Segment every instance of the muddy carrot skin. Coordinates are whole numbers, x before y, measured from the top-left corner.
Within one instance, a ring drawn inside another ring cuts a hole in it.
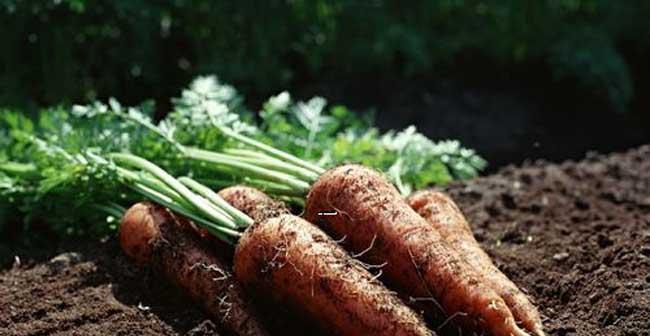
[[[243,292],[229,271],[227,265],[212,253],[212,248],[199,237],[195,229],[176,219],[174,215],[165,208],[151,203],[143,202],[133,205],[124,216],[119,231],[120,244],[125,254],[140,265],[150,264],[159,274],[164,275],[168,280],[188,294],[196,303],[200,304],[213,321],[217,323],[222,331],[234,335],[270,335],[254,308],[244,298]]]
[[[254,293],[270,295],[274,302],[289,306],[316,321],[332,335],[432,335],[418,315],[398,299],[396,295],[387,289],[322,231],[299,217],[291,215],[282,215],[254,224],[249,228],[241,239],[235,253],[234,272],[243,285],[251,289]]]
[[[406,199],[408,204],[442,235],[451,247],[457,251],[467,262],[470,266],[479,271],[490,285],[504,300],[516,319],[525,329],[538,336],[544,335],[540,316],[537,309],[523,292],[504,274],[494,265],[491,259],[476,240],[468,223],[461,211],[452,199],[443,193],[431,190],[423,190],[415,193]]]
[[[278,216],[282,214],[289,214],[290,212],[285,203],[274,199],[257,189],[241,185],[238,185],[222,189],[218,193],[224,200],[256,221],[261,221]],[[258,306],[263,312],[267,312],[275,318],[267,319],[271,324],[272,330],[276,331],[280,334],[297,335],[328,335],[327,331],[322,329],[317,323],[303,318],[295,312],[282,305],[272,304],[264,304],[269,302],[258,301]],[[230,260],[235,257],[231,256]]]
[[[345,165],[326,171],[312,187],[307,198],[305,216],[307,220],[318,225],[334,237],[345,237],[346,248],[355,253],[364,251],[363,258],[367,263],[378,264],[386,263],[383,269],[386,279],[403,293],[413,298],[432,298],[443,313],[433,306],[426,311],[446,323],[453,323],[463,328],[464,332],[488,333],[495,336],[520,336],[529,335],[517,326],[514,318],[503,299],[448,245],[438,231],[411,208],[395,188],[379,172],[357,165]],[[336,211],[337,215],[322,216],[318,213]]]
[[[299,217],[291,215],[283,205],[256,189],[237,186],[221,190],[220,195],[229,203],[255,219],[256,223],[246,231],[240,240],[235,253],[234,271],[239,280],[254,293],[260,296],[269,295],[274,305],[289,306],[294,311],[307,316],[330,335],[434,335],[426,327],[420,317],[397,298],[395,294],[387,289],[321,230]]]

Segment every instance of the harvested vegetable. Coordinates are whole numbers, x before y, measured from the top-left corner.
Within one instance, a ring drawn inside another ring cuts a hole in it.
[[[253,130],[228,111],[227,105],[215,103],[204,87],[188,94],[197,104],[191,104],[172,114],[171,118],[155,125],[136,110],[123,111],[117,103],[111,102],[110,107],[100,106],[76,109],[78,115],[115,115],[127,122],[128,127],[135,130],[145,145],[134,148],[171,169],[189,171],[203,181],[210,170],[220,174],[210,182],[223,185],[238,181],[261,187],[268,192],[299,202],[309,193],[307,209],[314,208],[310,202],[322,207],[321,215],[307,212],[308,216],[329,216],[331,220],[351,220],[369,226],[359,230],[341,225],[349,231],[342,233],[350,240],[391,244],[395,251],[381,250],[377,253],[371,243],[362,250],[353,244],[352,248],[359,252],[369,261],[373,255],[394,261],[386,266],[387,279],[404,287],[412,285],[415,289],[403,289],[407,294],[411,290],[419,294],[424,293],[427,298],[440,301],[449,321],[458,323],[469,331],[488,332],[497,335],[526,335],[516,325],[508,308],[503,301],[442,239],[439,233],[429,225],[402,200],[397,201],[399,194],[392,185],[381,177],[359,168],[359,181],[367,181],[366,189],[350,194],[346,186],[359,187],[359,182],[347,181],[341,176],[331,176],[337,183],[322,183],[332,188],[324,193],[311,190],[312,186],[331,173],[318,166],[276,149],[256,139]],[[223,240],[235,243],[245,227],[251,227],[252,220],[230,210],[204,188],[190,180],[176,180],[144,162],[119,154],[110,154],[107,159],[118,164],[144,171],[145,177],[117,169],[119,178],[132,182],[137,192],[195,221]],[[400,177],[394,180],[402,191],[409,190],[411,185],[421,185],[425,180],[404,182],[405,172],[418,165],[407,164],[398,157],[390,167],[391,175]],[[481,165],[477,160],[465,167],[469,173]],[[308,145],[313,149],[314,136],[308,135]],[[152,137],[162,137],[163,143],[152,141]],[[392,222],[401,217],[406,220],[396,225]],[[319,200],[311,197],[314,193],[325,197]],[[395,142],[403,144],[400,136],[395,136]],[[329,198],[330,192],[339,196],[334,200]],[[416,149],[426,142],[415,141]],[[429,174],[434,177],[437,168],[432,168]],[[408,235],[394,234],[403,229]],[[374,203],[386,196],[385,203]],[[309,130],[308,134],[317,134],[315,128]],[[408,271],[398,275],[399,267]],[[474,155],[468,152],[461,159]],[[427,275],[420,279],[422,269]],[[369,216],[355,217],[352,213]],[[199,128],[193,132],[198,120]],[[335,203],[337,208],[327,209]],[[393,210],[387,214],[385,207]],[[448,285],[453,291],[444,290]]]
[[[320,230],[296,216],[292,216],[282,202],[273,199],[257,189],[243,186],[234,186],[220,190],[218,194],[235,207],[255,219],[256,223],[246,230],[237,247],[234,259],[234,271],[240,281],[260,297],[264,297],[263,293],[272,293],[271,304],[279,302],[282,307],[289,306],[293,311],[307,316],[329,333],[348,335],[428,335],[432,333],[426,328],[418,315],[404,305],[393,293],[389,291],[356,261],[348,256],[339,246]]]
[[[266,219],[276,217],[282,214],[288,214],[289,210],[283,202],[274,199],[254,188],[240,185],[221,189],[218,193],[224,200],[255,220],[256,222],[260,222]],[[268,312],[282,317],[272,319],[272,328],[285,334],[296,335],[328,335],[329,333],[319,327],[317,323],[308,319],[301,318],[300,314],[286,305],[279,305],[269,300],[258,300],[259,306],[264,312]],[[234,253],[230,254],[230,260],[234,259]],[[233,252],[231,248],[228,252]]]
[[[286,304],[318,321],[330,334],[343,335],[432,335],[418,315],[399,300],[396,295],[386,288],[321,230],[301,218],[291,215],[282,215],[254,225],[244,233],[236,250],[234,271],[237,277],[243,284],[258,294],[269,293],[274,301]]]
[[[26,141],[26,146],[36,146],[44,150],[44,155],[49,159],[56,156],[57,162],[74,165],[78,171],[97,168],[111,173],[101,174],[100,179],[116,180],[132,189],[136,193],[191,220],[224,242],[235,244],[245,230],[244,236],[253,231],[245,229],[255,223],[252,219],[230,205],[214,192],[189,177],[175,178],[158,166],[140,157],[123,153],[95,153],[91,152],[69,153],[66,149],[30,136]],[[368,301],[360,300],[363,304],[350,304],[349,298],[357,296],[360,292],[348,292],[344,290],[360,290],[357,286],[343,287],[337,292],[317,293],[312,296],[294,296],[290,304],[300,311],[308,312],[313,319],[317,320],[331,332],[339,334],[346,334],[353,331],[363,334],[371,333],[349,321],[348,316],[359,316],[358,321],[374,316],[383,316],[390,325],[386,325],[387,329],[397,334],[426,335],[430,334],[417,314],[394,298],[370,300],[377,305],[367,305]],[[165,231],[170,225],[164,225],[165,230],[156,230],[156,221],[142,220],[142,209],[136,211],[126,217],[121,239],[125,253],[141,263],[156,255],[157,242],[169,242],[168,248],[174,252],[157,263],[168,276],[197,300],[201,300],[211,289],[204,289],[203,274],[189,270],[198,260],[189,243],[182,245],[191,254],[175,260],[172,256],[187,253],[173,248],[177,238]],[[311,256],[327,255],[332,268],[348,263],[349,259],[344,252],[328,251],[323,246],[327,242],[319,241],[321,245],[311,244],[306,240],[300,255]],[[321,299],[327,295],[339,309],[331,309],[329,316],[313,315],[314,297]],[[291,227],[293,233],[309,237],[319,230],[310,226],[303,221],[301,225]],[[374,288],[383,293],[389,292],[364,269],[360,276],[371,283],[362,289]],[[333,277],[327,281],[345,282],[347,278],[336,278],[344,275],[332,271],[327,274]],[[245,241],[262,246],[267,243],[277,247],[277,241],[259,241],[249,238]],[[216,308],[209,299],[205,305],[208,312],[214,314]],[[292,274],[296,269],[283,268],[278,274]],[[87,188],[86,179],[80,179],[80,190]],[[196,230],[183,225],[184,229],[195,234]],[[271,291],[262,291],[258,295],[271,295]],[[310,278],[300,278],[294,273],[295,278],[306,282]],[[321,233],[319,240],[329,239],[325,234]],[[266,227],[263,222],[257,223],[256,228]],[[391,303],[389,308],[378,303]],[[231,329],[235,326],[224,325],[224,329]],[[282,288],[274,288],[278,293],[282,293]],[[186,259],[195,263],[187,265]],[[269,265],[258,265],[266,269]],[[329,245],[337,247],[332,241]],[[235,257],[235,261],[244,259]],[[283,284],[290,287],[292,283]]]
[[[289,306],[314,320],[331,334],[350,335],[431,335],[418,315],[408,308],[391,292],[320,229],[300,218],[289,214],[287,210],[269,197],[255,189],[237,186],[223,190],[219,193],[241,210],[252,216],[257,215],[256,223],[246,230],[237,247],[234,260],[234,271],[238,279],[255,293],[271,293],[273,301]]]
[[[495,335],[528,335],[517,324],[510,310],[503,300],[465,260],[446,243],[437,231],[427,224],[425,220],[411,209],[392,185],[376,172],[357,166],[341,166],[326,172],[319,167],[240,134],[215,121],[214,126],[226,137],[254,149],[234,152],[226,149],[224,153],[191,148],[184,151],[187,157],[217,171],[226,172],[244,179],[252,177],[257,185],[284,186],[283,194],[304,195],[308,192],[306,208],[306,218],[311,221],[321,223],[325,230],[339,237],[345,237],[351,241],[349,246],[356,252],[368,250],[366,260],[375,255],[377,264],[388,262],[386,278],[401,287],[403,292],[415,298],[424,297],[438,302],[437,307],[428,309],[430,314],[445,318],[443,324],[454,323],[469,331],[489,332]],[[354,171],[355,178],[347,179],[345,170]],[[373,247],[375,240],[385,249]]]
[[[452,248],[453,248],[467,261],[469,265],[480,273],[490,285],[505,301],[517,321],[529,331],[536,335],[543,335],[541,318],[537,309],[523,292],[495,266],[490,258],[475,239],[471,229],[464,216],[453,200],[443,193],[431,190],[417,191],[406,199],[409,205],[432,225]]]
[[[319,215],[333,211],[334,215],[320,222],[339,221],[338,231],[325,224],[326,231],[352,240],[351,248],[358,252],[366,249],[373,250],[371,243],[375,239],[394,248],[367,254],[380,257],[377,263],[388,262],[386,276],[389,281],[400,286],[403,292],[414,297],[425,297],[439,302],[441,309],[428,309],[431,315],[446,316],[443,324],[454,323],[468,331],[489,332],[495,335],[527,335],[516,324],[515,320],[504,301],[442,238],[425,220],[411,209],[392,185],[376,172],[356,166],[338,167],[325,173],[322,168],[259,142],[235,130],[229,114],[220,108],[219,112],[205,110],[206,116],[223,138],[253,149],[240,149],[224,148],[222,152],[183,146],[167,135],[163,138],[180,150],[183,156],[199,164],[204,168],[211,167],[216,171],[239,177],[245,182],[252,180],[258,185],[268,185],[270,190],[283,190],[281,195],[304,196],[308,191],[306,218],[314,222]],[[358,172],[358,179],[367,183],[365,187],[343,177],[341,171],[348,168]],[[327,190],[309,189],[313,186],[327,185]],[[159,133],[164,133],[151,124],[141,123]],[[392,213],[383,212],[387,203],[391,205]],[[323,178],[337,180],[337,183],[322,182]],[[349,186],[356,186],[353,196],[349,191]],[[420,279],[423,266],[427,275]],[[365,224],[362,228],[349,223]],[[445,288],[453,288],[452,296]],[[113,111],[117,115],[125,115],[119,111]],[[346,203],[332,208],[338,202]],[[384,199],[386,204],[375,202]],[[411,233],[405,236],[400,230]],[[331,193],[336,200],[329,199]]]
[[[119,232],[120,244],[125,254],[142,264],[150,264],[170,281],[183,290],[197,303],[201,305],[212,319],[219,322],[224,331],[236,335],[269,335],[249,301],[244,300],[244,294],[224,263],[212,254],[209,247],[199,239],[195,231],[179,222],[166,208],[150,203],[138,203],[131,207],[123,217]]]
[[[346,165],[329,170],[313,185],[307,198],[305,219],[317,224],[336,237],[346,237],[346,244],[354,253],[364,251],[363,258],[367,263],[386,263],[383,269],[387,279],[413,298],[426,298],[435,300],[443,311],[428,310],[447,322],[453,321],[468,331],[479,332],[486,331],[493,335],[509,335],[520,336],[529,335],[516,325],[514,317],[501,297],[444,241],[439,232],[408,206],[396,188],[375,171],[358,165]],[[337,215],[325,216],[321,214],[335,210]]]

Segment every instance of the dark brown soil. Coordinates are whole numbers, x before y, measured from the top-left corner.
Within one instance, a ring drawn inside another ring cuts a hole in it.
[[[494,258],[502,270],[516,283],[528,291],[543,313],[547,330],[551,335],[610,336],[650,335],[650,145],[626,153],[600,157],[592,155],[582,162],[551,165],[540,163],[502,169],[499,174],[451,186],[447,189],[468,217],[478,239]]]
[[[456,199],[470,221],[479,240],[505,273],[532,296],[544,315],[546,328],[550,335],[611,336],[650,336],[650,145],[626,153],[603,156],[591,156],[581,162],[554,165],[541,162],[506,168],[491,176],[449,186],[446,190]],[[180,295],[147,272],[137,269],[122,257],[115,241],[84,245],[70,243],[63,247],[70,251],[43,262],[24,262],[0,273],[0,335],[202,335],[215,333],[214,325],[208,321]]]
[[[0,335],[200,335],[216,333],[214,325],[205,319],[197,308],[192,307],[182,295],[148,271],[137,269],[122,256],[116,239],[91,246],[70,246],[71,252],[60,254],[47,261],[38,263],[32,266],[16,265],[0,275]]]

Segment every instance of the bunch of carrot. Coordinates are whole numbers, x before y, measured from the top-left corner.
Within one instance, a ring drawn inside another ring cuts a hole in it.
[[[221,195],[190,177],[174,177],[167,170],[139,156],[127,153],[103,151],[92,148],[78,148],[67,139],[51,136],[51,133],[25,132],[15,129],[9,144],[16,152],[11,157],[11,165],[3,164],[0,170],[18,184],[25,187],[24,202],[36,200],[30,207],[47,206],[44,196],[66,195],[60,202],[77,207],[100,210],[123,220],[120,226],[120,243],[126,255],[139,264],[149,265],[199,303],[227,334],[246,335],[270,334],[268,324],[258,311],[261,301],[273,305],[273,311],[292,310],[333,334],[432,335],[421,318],[322,231],[299,217],[292,215],[277,203],[261,204],[266,196],[261,194],[250,200],[251,191],[223,190]],[[94,202],[107,200],[98,194],[109,195],[119,185],[127,188],[127,198],[120,194],[107,197],[118,203],[102,204]],[[226,250],[229,245],[237,245],[232,262],[236,276],[232,276]],[[121,208],[128,200],[145,198],[148,202],[134,204],[128,211]],[[286,321],[280,329],[295,328],[295,321]],[[262,171],[261,176],[283,176]],[[66,126],[67,135],[74,134],[74,129]],[[244,293],[242,286],[252,291]]]
[[[427,298],[436,304],[423,306],[426,313],[444,324],[451,323],[469,332],[488,332],[494,335],[543,335],[541,319],[537,310],[525,295],[504,275],[497,269],[473,237],[464,217],[450,199],[434,193],[418,193],[407,200],[379,172],[357,165],[344,165],[327,171],[310,163],[241,135],[215,123],[222,133],[253,149],[238,150],[238,157],[221,158],[223,154],[200,150],[186,150],[188,158],[211,164],[215,169],[246,177],[254,177],[256,186],[270,186],[269,191],[282,190],[276,194],[297,196],[305,201],[305,218],[333,236],[345,239],[345,247],[353,254],[358,254],[368,264],[383,265],[384,279],[401,293],[415,300]]]
[[[243,139],[240,134],[225,133],[253,148],[239,151],[240,157],[224,157],[225,154],[196,149],[185,150],[188,158],[213,165],[215,170],[224,169],[232,174],[253,175],[258,186],[268,183],[270,191],[281,190],[278,195],[304,196],[305,204],[304,218],[335,237],[345,239],[344,245],[351,254],[358,256],[368,265],[382,265],[383,278],[402,294],[414,300],[429,300],[435,304],[422,306],[427,315],[444,324],[452,324],[467,332],[487,332],[493,335],[543,335],[541,319],[537,310],[523,293],[496,268],[474,239],[463,216],[450,200],[437,194],[420,193],[412,196],[408,201],[379,172],[357,165],[345,165],[325,171],[321,168],[249,139]],[[270,250],[237,248],[251,253],[262,250],[267,257],[248,269],[256,269],[279,254]],[[302,236],[294,231],[284,241],[284,245]],[[282,229],[275,229],[274,233],[286,234]],[[265,236],[264,241],[272,241],[273,237]],[[286,253],[287,247],[275,248]],[[242,277],[242,281],[256,278]]]
[[[27,142],[45,149],[44,154],[61,162],[70,161],[79,169],[106,169],[100,176],[114,176],[138,195],[150,201],[135,204],[122,215],[117,206],[108,211],[123,218],[120,227],[120,243],[125,254],[141,265],[149,265],[170,281],[179,287],[204,308],[226,333],[238,335],[269,335],[269,324],[259,312],[258,303],[266,301],[285,310],[298,312],[313,322],[312,326],[321,325],[328,333],[361,335],[369,333],[383,335],[431,335],[420,316],[408,307],[322,231],[299,217],[292,215],[280,204],[259,193],[253,200],[254,190],[226,189],[219,194],[189,177],[176,178],[157,165],[140,157],[124,153],[95,154],[90,152],[73,154],[58,146],[31,137]],[[235,277],[231,276],[230,261],[214,249],[227,249],[229,244],[236,244],[233,261]],[[286,321],[280,329],[295,329],[297,323]],[[78,193],[92,186],[83,183],[75,187]],[[242,285],[255,295],[243,292]]]
[[[253,225],[247,227],[238,239],[233,259],[235,278],[230,275],[229,263],[211,252],[212,239],[206,239],[199,227],[161,206],[150,203],[139,203],[131,207],[123,217],[120,229],[120,244],[127,255],[140,264],[149,264],[178,286],[182,288],[230,333],[241,335],[262,335],[268,333],[263,319],[240,288],[240,284],[254,293],[253,297],[301,314],[330,333],[345,335],[432,335],[419,316],[404,304],[321,230],[298,217],[291,215],[284,206],[252,188],[227,188],[209,198],[227,201],[256,220]]]
[[[312,225],[290,214],[284,205],[251,188],[235,187],[221,190],[218,195],[256,220],[239,240],[234,257],[235,282],[229,285],[215,285],[213,275],[202,275],[206,269],[219,270],[225,284],[229,277],[228,266],[211,259],[209,248],[197,253],[197,246],[204,246],[206,241],[184,242],[184,236],[200,237],[196,227],[159,207],[139,204],[130,209],[124,217],[120,232],[121,243],[126,253],[141,261],[139,254],[156,255],[155,265],[205,306],[208,311],[223,311],[223,307],[204,298],[228,296],[228,312],[234,311],[231,316],[243,316],[245,321],[259,321],[248,316],[254,314],[238,289],[239,284],[259,297],[301,312],[330,332],[353,335],[376,334],[430,334],[418,316],[375,280],[370,273],[341,250],[332,239]],[[523,293],[497,269],[475,241],[460,211],[448,197],[436,192],[425,191],[414,194],[407,202],[419,213],[398,209],[405,200],[391,191],[389,184],[372,184],[371,179],[381,175],[358,166],[345,167],[342,175],[352,181],[349,191],[332,194],[317,194],[328,186],[314,185],[308,199],[305,216],[332,232],[346,232],[346,246],[357,252],[364,250],[363,258],[366,263],[382,263],[387,280],[411,298],[431,298],[440,306],[423,308],[445,323],[454,323],[466,331],[487,332],[493,335],[543,335],[539,315]],[[365,190],[370,190],[384,196],[367,203],[366,213],[344,204],[361,201]],[[393,223],[406,223],[417,228],[400,227]],[[320,206],[312,200],[322,195]],[[237,291],[224,294],[224,288]],[[248,330],[257,330],[240,322]],[[333,210],[340,214],[331,216]]]
[[[124,214],[120,228],[120,243],[125,253],[138,263],[151,265],[172,282],[183,288],[228,332],[241,335],[269,334],[256,303],[264,302],[306,317],[330,333],[345,335],[433,335],[420,316],[385,286],[379,279],[411,303],[432,303],[416,305],[440,328],[446,325],[457,326],[461,332],[505,336],[544,335],[539,314],[526,296],[497,269],[476,241],[463,215],[450,199],[438,193],[423,191],[406,198],[379,172],[359,165],[344,165],[327,170],[250,138],[225,125],[214,122],[221,135],[238,146],[219,150],[208,150],[179,144],[168,131],[132,115],[115,111],[121,118],[144,127],[171,144],[180,159],[234,178],[221,184],[234,184],[237,179],[282,199],[305,205],[303,217],[293,216],[281,203],[254,189],[241,187],[225,189],[218,193],[189,177],[175,178],[161,167],[138,156],[122,153],[85,153],[66,154],[64,149],[48,147],[47,153],[54,153],[81,166],[91,161],[113,172],[121,183],[152,203],[137,203]],[[228,245],[235,245],[231,271],[227,255]],[[37,139],[30,139],[37,146],[47,146]],[[380,270],[376,276],[369,272],[372,268]]]
[[[381,173],[365,167],[356,165],[345,165],[327,170],[245,136],[215,121],[213,125],[225,137],[242,145],[237,148],[228,148],[220,152],[182,146],[171,139],[165,138],[177,147],[184,157],[210,167],[215,171],[229,174],[278,196],[304,203],[304,218],[334,237],[344,239],[343,245],[350,254],[357,256],[367,265],[382,265],[383,279],[401,294],[415,301],[433,303],[420,306],[426,314],[441,325],[456,325],[461,331],[481,333],[487,332],[493,335],[544,335],[538,311],[523,292],[497,269],[473,237],[470,229],[461,213],[451,200],[438,194],[424,192],[415,194],[407,200],[397,190]]]

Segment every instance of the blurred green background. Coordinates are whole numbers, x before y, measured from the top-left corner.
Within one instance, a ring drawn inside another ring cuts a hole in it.
[[[29,107],[85,101],[113,96],[132,104],[151,97],[163,104],[196,74],[215,73],[247,94],[259,97],[278,92],[279,87],[294,87],[325,78],[375,77],[379,73],[384,76],[411,79],[450,77],[486,77],[506,72],[530,81],[541,81],[549,85],[568,83],[600,103],[607,103],[613,111],[626,111],[648,84],[648,69],[650,1],[563,0],[511,1],[448,0],[415,2],[391,1],[310,1],[298,0],[276,1],[150,1],[60,0],[39,1],[0,0],[2,51],[0,55],[0,106]]]

